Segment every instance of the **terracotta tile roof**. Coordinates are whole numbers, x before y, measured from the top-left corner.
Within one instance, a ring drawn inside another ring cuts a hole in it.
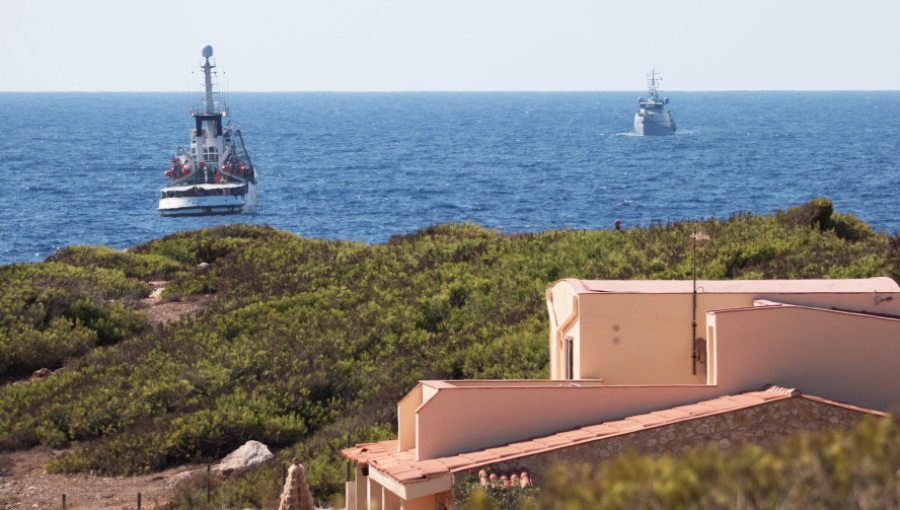
[[[465,466],[470,464],[472,462],[468,459],[463,457],[457,456],[447,457],[436,459],[438,462],[446,466],[449,470],[453,470],[459,467]]]
[[[771,386],[763,390],[718,398],[693,404],[631,417],[621,420],[583,427],[535,438],[529,441],[519,442],[443,458],[415,461],[415,449],[398,453],[398,440],[358,445],[342,450],[341,455],[358,464],[367,464],[400,482],[422,480],[429,477],[481,467],[485,464],[513,459],[619,435],[623,435],[715,414],[720,414],[794,397],[801,397],[824,403],[879,415],[886,414],[814,397],[805,396],[795,389]]]
[[[678,410],[686,412],[695,417],[709,414],[713,413],[717,411],[716,409],[710,406],[701,404],[692,404],[694,405],[680,406],[673,409]]]

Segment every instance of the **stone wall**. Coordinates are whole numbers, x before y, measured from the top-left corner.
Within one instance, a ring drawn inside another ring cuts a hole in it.
[[[705,445],[715,445],[725,451],[744,441],[765,446],[777,444],[799,430],[815,431],[836,427],[848,429],[864,418],[868,413],[816,401],[801,397],[795,397],[752,407],[651,428],[627,434],[518,458],[505,463],[486,464],[480,467],[491,467],[494,472],[505,471],[523,466],[527,468],[535,485],[540,487],[542,483],[542,473],[555,464],[583,464],[596,465],[609,458],[623,454],[630,448],[639,454],[657,457],[663,454],[682,452]],[[458,483],[465,478],[465,473],[457,473],[454,477],[454,499],[459,498]]]

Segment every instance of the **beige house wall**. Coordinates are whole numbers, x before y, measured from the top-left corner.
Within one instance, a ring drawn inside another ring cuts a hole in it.
[[[559,340],[568,335],[572,335],[577,343],[578,332],[577,323],[578,314],[576,308],[579,297],[570,284],[557,286],[547,290],[547,300],[550,328],[550,363],[551,379],[561,379],[561,352],[562,346]]]
[[[884,411],[900,405],[900,320],[792,306],[775,306],[711,312],[707,318],[716,336],[716,371],[720,390],[727,394],[768,383],[801,389],[805,393],[837,401],[850,402],[858,406]]]
[[[489,467],[496,472],[523,466],[527,468],[534,484],[540,488],[544,482],[543,475],[554,465],[567,465],[584,464],[595,466],[623,454],[629,449],[643,455],[677,454],[696,447],[711,446],[724,450],[732,449],[743,443],[752,443],[767,446],[779,443],[792,434],[800,430],[815,431],[838,427],[848,430],[869,414],[863,412],[818,402],[801,397],[788,399],[702,418],[693,419],[665,426],[581,444],[531,456],[525,456],[502,463],[485,464],[481,467]],[[465,478],[466,473],[454,473],[454,497],[459,498],[458,484]]]
[[[595,424],[718,397],[724,394],[716,387],[695,385],[691,386],[582,386],[490,388],[464,387],[440,391],[417,411],[418,440],[416,454],[418,460],[432,459],[524,440],[570,428]]]
[[[572,336],[574,340],[574,378],[579,379],[601,379],[608,385],[679,384],[711,384],[706,364],[698,364],[696,376],[692,371],[692,327],[693,295],[689,293],[577,293],[570,282],[560,281],[547,291],[550,322],[551,379],[561,379],[561,337]],[[707,338],[706,310],[752,307],[755,299],[764,299],[785,303],[829,309],[839,309],[900,316],[900,293],[708,293],[702,292],[703,282],[698,282],[697,309],[697,338]],[[578,302],[576,320],[559,335],[564,321],[572,315],[574,301]]]
[[[638,384],[707,384],[706,366],[698,363],[696,375],[692,373],[692,294],[585,294],[580,296],[580,312],[577,327],[579,334],[575,349],[578,354],[576,378],[601,378],[607,385]],[[697,319],[697,336],[703,339],[706,335],[705,311],[710,309],[754,306],[752,296],[739,294],[698,294]]]
[[[407,500],[402,500],[402,510],[438,510],[437,495],[431,495]]]
[[[384,489],[382,491],[383,498],[382,501],[382,510],[401,510],[401,498],[390,490]]]
[[[398,433],[399,451],[405,451],[416,447],[416,411],[423,402],[423,386],[419,383],[415,388],[402,399],[398,404]]]

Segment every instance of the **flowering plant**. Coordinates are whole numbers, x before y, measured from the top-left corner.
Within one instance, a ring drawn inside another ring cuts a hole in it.
[[[505,510],[519,510],[529,502],[534,501],[541,493],[539,488],[531,486],[530,481],[522,484],[518,474],[513,474],[508,480],[505,472],[498,478],[491,468],[485,468],[478,472],[470,470],[459,485],[459,491],[461,495],[460,508],[468,507],[474,500],[481,500],[493,508]]]

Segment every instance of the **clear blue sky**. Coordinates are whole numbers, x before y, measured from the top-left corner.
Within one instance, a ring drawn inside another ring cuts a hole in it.
[[[700,1],[434,0],[392,1],[360,0],[221,1],[121,0],[0,0],[0,91],[185,91],[203,45],[212,44],[220,64],[225,64],[231,91],[345,91],[642,90],[646,73],[654,63],[665,77],[664,90],[856,90],[897,89],[900,82],[899,58],[900,0],[795,1],[791,0]]]

